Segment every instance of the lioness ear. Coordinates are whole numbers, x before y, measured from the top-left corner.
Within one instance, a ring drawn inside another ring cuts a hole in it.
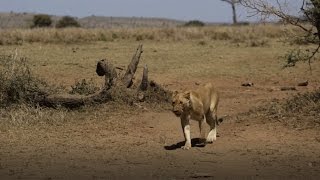
[[[179,92],[175,90],[172,94],[172,97],[176,96],[178,93]]]
[[[190,100],[190,92],[188,91],[184,93],[183,96],[185,98],[189,100]]]

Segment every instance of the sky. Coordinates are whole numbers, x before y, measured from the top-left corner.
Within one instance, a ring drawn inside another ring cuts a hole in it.
[[[232,13],[230,5],[219,0],[0,0],[0,12],[22,12],[43,13],[53,15],[68,15],[78,17],[82,17],[94,15],[99,16],[128,17],[155,17],[189,21],[187,20],[199,20],[207,22],[232,22]],[[238,9],[238,17],[239,21],[248,21],[246,12],[244,9]],[[290,0],[290,2],[294,2],[298,0]]]

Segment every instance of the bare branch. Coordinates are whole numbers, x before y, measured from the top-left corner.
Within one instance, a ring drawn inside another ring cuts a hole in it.
[[[318,37],[317,46],[312,52],[312,53],[302,60],[304,61],[308,61],[310,70],[311,72],[311,61],[320,50],[320,9],[320,0],[302,0],[301,8],[299,12],[303,13],[306,19],[302,20],[300,17],[293,16],[286,12],[286,8],[289,3],[285,0],[282,1],[278,0],[273,1],[274,4],[270,3],[270,1],[266,0],[240,0],[240,4],[249,9],[250,17],[260,15],[262,19],[266,19],[271,17],[275,17],[279,18],[282,22],[287,23],[300,28],[306,33],[305,37],[313,36],[315,41]],[[304,23],[308,21],[310,23]]]
[[[240,1],[241,5],[251,10],[251,14],[250,17],[258,15],[261,15],[262,19],[266,19],[270,17],[272,15],[277,17],[284,21],[286,23],[293,24],[291,25],[297,26],[308,33],[311,33],[312,30],[309,29],[303,25],[300,21],[301,21],[299,18],[286,14],[284,10],[283,9],[283,5],[278,1],[280,0],[276,0],[277,6],[272,5],[266,1],[262,0],[242,0],[244,1]]]
[[[306,60],[308,61],[309,68],[310,72],[311,70],[312,72],[311,61],[313,58],[318,52],[320,48],[320,42],[317,47],[312,53],[312,54],[305,59]]]
[[[241,0],[220,0],[226,2],[230,4],[235,4],[240,3]]]

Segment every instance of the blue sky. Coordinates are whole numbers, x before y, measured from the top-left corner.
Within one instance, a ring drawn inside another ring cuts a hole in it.
[[[230,5],[219,0],[0,0],[0,12],[8,12],[12,11],[17,12],[22,12],[45,13],[53,15],[68,15],[80,17],[95,15],[109,16],[140,17],[159,17],[183,20],[195,20],[193,19],[209,22],[232,22],[232,17]],[[241,20],[247,20],[246,10],[238,9],[238,18]],[[297,0],[289,0],[293,2]]]

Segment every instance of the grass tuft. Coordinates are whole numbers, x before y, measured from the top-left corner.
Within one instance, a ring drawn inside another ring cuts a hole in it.
[[[45,82],[36,77],[32,74],[28,63],[25,57],[18,58],[16,53],[16,55],[0,55],[0,80],[1,84],[0,89],[0,106],[7,106],[11,104],[27,103],[31,103],[36,102],[36,100],[52,90]]]

